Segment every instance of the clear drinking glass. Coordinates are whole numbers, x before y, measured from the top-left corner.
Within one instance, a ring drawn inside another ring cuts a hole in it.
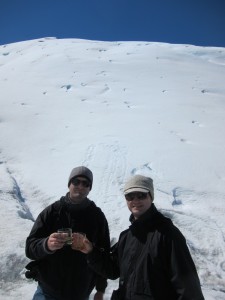
[[[66,237],[65,245],[72,245],[72,228],[60,228],[62,229],[58,229],[57,232],[60,233],[67,234],[67,239]]]

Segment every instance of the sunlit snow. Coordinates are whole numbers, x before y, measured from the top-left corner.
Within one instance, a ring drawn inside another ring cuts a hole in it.
[[[87,166],[94,172],[94,186],[89,196],[104,211],[109,223],[112,242],[116,240],[120,232],[129,226],[129,214],[122,192],[124,182],[132,175],[139,174],[150,176],[154,179],[155,189],[155,204],[164,214],[168,215],[184,234],[197,267],[204,294],[206,300],[225,300],[225,94],[225,48],[207,47],[144,42],[107,42],[71,39],[45,38],[0,46],[0,237],[1,241],[0,254],[0,299],[9,300],[31,300],[37,284],[24,278],[24,267],[28,261],[24,253],[25,240],[37,216],[41,210],[67,192],[67,179],[72,168],[81,165]],[[113,288],[117,287],[117,281],[109,281],[105,299],[109,299]]]

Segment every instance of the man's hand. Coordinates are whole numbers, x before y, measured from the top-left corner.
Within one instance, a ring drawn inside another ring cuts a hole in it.
[[[97,293],[95,294],[93,299],[96,300],[103,300],[103,296],[104,294],[102,292],[98,291],[99,292],[95,292]]]
[[[47,242],[47,246],[50,251],[54,251],[62,248],[64,245],[68,237],[68,235],[63,233],[52,233],[49,237]]]

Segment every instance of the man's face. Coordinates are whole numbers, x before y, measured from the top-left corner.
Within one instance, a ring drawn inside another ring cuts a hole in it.
[[[85,199],[89,193],[91,188],[90,183],[87,179],[81,176],[77,176],[79,177],[72,178],[69,188],[69,192],[71,201],[77,203],[78,203]]]
[[[126,195],[125,196],[127,203],[128,208],[131,212],[133,215],[135,219],[137,219],[151,207],[152,201],[151,197],[149,193],[135,192],[133,192]]]

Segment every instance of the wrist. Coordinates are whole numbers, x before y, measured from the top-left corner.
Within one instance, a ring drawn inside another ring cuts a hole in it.
[[[49,239],[50,238],[46,238],[43,242],[43,246],[45,251],[47,254],[51,254],[55,252],[55,250],[51,250],[48,243]]]

